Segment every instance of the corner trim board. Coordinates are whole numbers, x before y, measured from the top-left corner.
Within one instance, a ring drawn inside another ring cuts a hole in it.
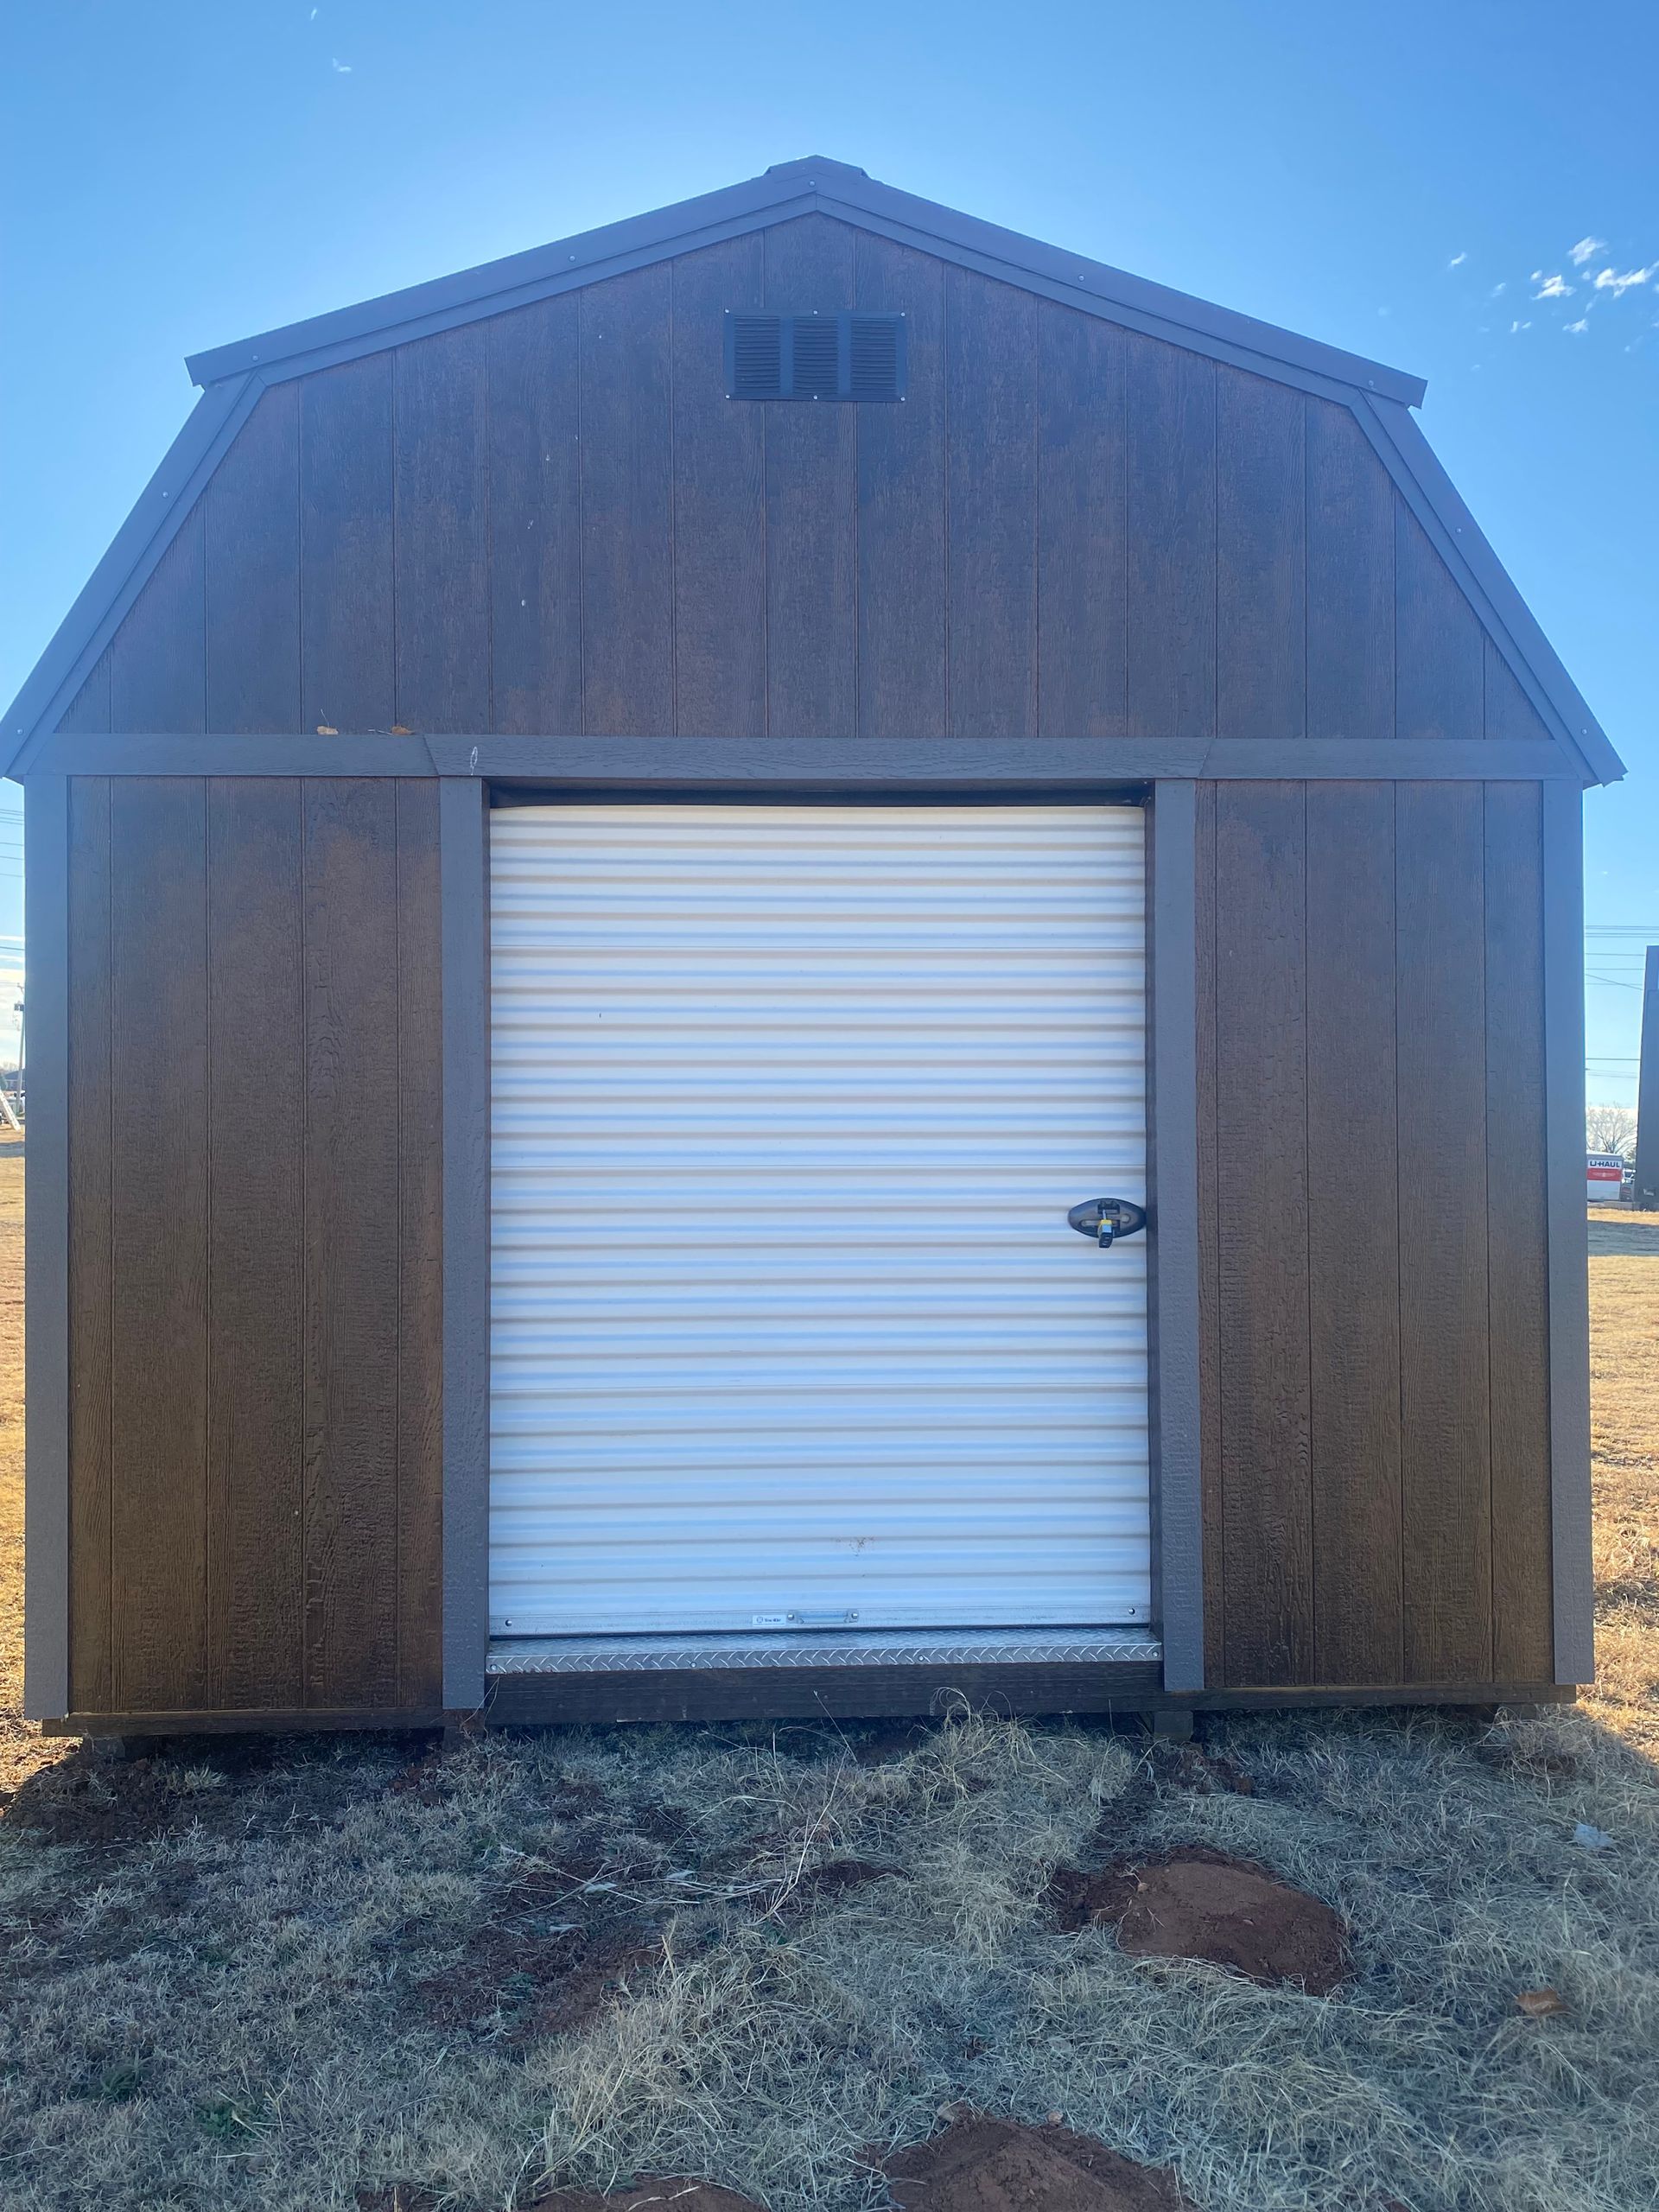
[[[450,1711],[475,1710],[485,1700],[487,1647],[489,1299],[489,1073],[487,814],[484,785],[469,779],[453,779],[440,785],[443,1199],[442,1224],[443,1698]]]
[[[25,1172],[29,1230],[26,1243],[25,1716],[35,1720],[60,1718],[69,1707],[68,1061],[68,791],[62,777],[36,776],[25,785],[26,912],[30,1103]]]
[[[1196,785],[1191,779],[1171,779],[1155,785],[1151,815],[1153,855],[1151,1036],[1154,1181],[1151,1224],[1155,1265],[1151,1397],[1159,1589],[1165,1688],[1185,1693],[1204,1688],[1203,1526],[1200,1466],[1196,1027],[1197,1021]]]
[[[1579,795],[1555,785],[1542,792],[1544,980],[1550,1440],[1554,1680],[1559,1684],[1587,1684],[1594,1675],[1586,1219],[1583,1179],[1584,1140],[1581,802]]]
[[[720,785],[735,791],[963,791],[1013,785],[1034,793],[1085,793],[1165,779],[1582,781],[1581,771],[1562,746],[1551,741],[1386,740],[1101,739],[1059,734],[1038,739],[689,736],[652,734],[632,736],[444,734],[319,736],[303,733],[251,736],[162,733],[54,734],[44,741],[35,765],[54,774],[432,776],[610,789],[635,785],[668,792]]]

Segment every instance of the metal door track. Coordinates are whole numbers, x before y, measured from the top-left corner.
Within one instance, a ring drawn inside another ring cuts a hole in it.
[[[1161,1644],[1156,1637],[1122,1628],[937,1629],[648,1635],[625,1637],[582,1636],[493,1638],[489,1648],[487,1674],[590,1673],[785,1668],[918,1667],[932,1665],[1154,1665],[1161,1660]]]

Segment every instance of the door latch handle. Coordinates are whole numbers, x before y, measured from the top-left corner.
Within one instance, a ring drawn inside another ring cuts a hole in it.
[[[1122,1198],[1103,1198],[1075,1205],[1067,1214],[1068,1224],[1078,1232],[1094,1238],[1101,1249],[1107,1249],[1118,1238],[1133,1235],[1145,1229],[1147,1217],[1145,1208]]]

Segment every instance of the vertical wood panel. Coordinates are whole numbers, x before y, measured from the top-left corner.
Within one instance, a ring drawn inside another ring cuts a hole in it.
[[[671,728],[673,711],[672,436],[670,385],[670,269],[664,264],[596,284],[580,294],[582,539],[585,728],[601,734],[657,734]]]
[[[1385,469],[1349,408],[1309,397],[1306,400],[1307,534],[1306,734],[1313,738],[1387,739],[1395,736],[1395,493]]]
[[[308,781],[304,787],[306,1052],[305,1231],[308,1268],[305,1395],[304,1542],[307,1703],[323,1707],[393,1704],[397,1692],[397,1486],[399,1272],[398,1151],[401,1104],[397,1067],[396,784],[389,779]]]
[[[1046,302],[1038,306],[1039,443],[1039,631],[1040,727],[1043,733],[1116,737],[1126,732],[1128,546],[1126,416],[1127,353],[1135,340],[1111,325]]]
[[[59,731],[78,734],[105,733],[111,729],[111,649],[105,649],[57,724]]]
[[[85,778],[68,783],[68,1367],[70,1698],[72,1711],[107,1711],[114,1703],[111,1602],[111,1188],[112,1145],[111,848],[110,779]]]
[[[213,1707],[292,1708],[302,1703],[302,1503],[304,1124],[300,784],[288,779],[212,779],[207,786],[209,1159],[207,1516],[209,1700]]]
[[[1211,362],[1153,340],[1131,349],[1127,391],[1129,450],[1128,527],[1128,721],[1130,733],[1145,737],[1205,737],[1216,735],[1217,641],[1216,369]]]
[[[1217,785],[1203,781],[1196,790],[1196,1063],[1199,1300],[1200,1464],[1203,1506],[1204,1662],[1205,1683],[1214,1686],[1227,1682],[1224,1524],[1222,1452],[1218,1250],[1219,1198],[1217,1170]]]
[[[1394,791],[1390,784],[1313,783],[1307,787],[1307,995],[1309,1247],[1316,1679],[1325,1683],[1391,1683],[1403,1679],[1400,1427],[1398,1150],[1395,1104],[1395,951]]]
[[[203,504],[200,501],[183,522],[111,642],[111,721],[116,730],[198,734],[207,729],[205,675],[205,536]]]
[[[1546,1165],[1541,792],[1536,785],[1494,783],[1484,786],[1485,970],[1489,1301],[1491,1352],[1493,1670],[1499,1680],[1548,1681],[1553,1663],[1548,1366],[1548,1203]]]
[[[397,722],[414,729],[473,733],[491,727],[487,493],[487,332],[474,324],[395,349],[393,355],[395,639]]]
[[[765,440],[768,730],[782,735],[810,736],[850,733],[856,718],[856,409],[804,402],[761,407]],[[765,233],[764,305],[784,313],[836,312],[851,303],[854,283],[854,232],[848,226],[817,214],[779,226]]]
[[[495,318],[486,326],[488,353],[489,535],[493,727],[503,734],[546,735],[582,729],[582,651],[578,299],[569,293]]]
[[[1306,405],[1303,394],[1237,371],[1221,367],[1217,373],[1217,728],[1230,738],[1285,740],[1305,736],[1307,574],[1304,429]]]
[[[1037,599],[1037,447],[1036,302],[1032,296],[954,267],[947,274],[949,671],[950,729],[962,736],[1029,736],[1038,724]]]
[[[759,232],[683,257],[672,264],[675,656],[675,728],[683,734],[761,736],[766,726],[765,408],[726,396],[723,355],[726,312],[760,305],[764,289],[764,244]]]
[[[267,390],[216,471],[206,493],[206,656],[207,728],[223,733],[286,732],[300,728],[299,383],[291,381]]]
[[[436,780],[397,784],[397,959],[399,1212],[397,1370],[398,1688],[402,1704],[431,1708],[442,1706],[442,1069],[438,791]]]
[[[1484,640],[1484,736],[1488,740],[1535,742],[1549,736],[1541,719],[1491,638]]]
[[[1396,498],[1395,578],[1396,733],[1406,739],[1478,740],[1483,734],[1484,635],[1476,614],[1410,511]]]
[[[1224,784],[1217,791],[1217,1268],[1227,1681],[1240,1683],[1289,1683],[1311,1680],[1313,1657],[1306,1162],[1306,800],[1300,784]]]
[[[902,404],[868,406],[857,414],[858,639],[858,729],[865,736],[943,736],[947,723],[947,592],[945,569],[944,268],[936,258],[863,232],[856,237],[855,305],[905,315],[906,321],[907,395]]]
[[[207,1696],[205,1566],[206,1471],[207,1123],[205,787],[200,779],[129,779],[111,782],[111,1398],[118,1416],[112,1458],[111,1528],[115,1702],[123,1710],[200,1708]]]
[[[1396,879],[1400,1009],[1398,1066],[1401,1205],[1402,1484],[1404,1531],[1405,1677],[1410,1681],[1491,1680],[1491,1474],[1489,1393],[1483,805],[1479,785],[1404,783],[1396,786]]]
[[[331,368],[302,380],[300,474],[301,477],[302,728],[326,726],[350,733],[389,728],[397,721],[393,680],[392,527],[392,357],[388,352]]]

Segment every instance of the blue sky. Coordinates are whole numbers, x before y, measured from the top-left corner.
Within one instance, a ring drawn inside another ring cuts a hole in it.
[[[0,699],[11,696],[191,405],[183,353],[709,188],[808,152],[855,162],[887,181],[1427,376],[1426,430],[1630,766],[1629,780],[1586,805],[1591,1096],[1633,1096],[1641,942],[1659,937],[1653,684],[1659,504],[1659,12],[1645,3],[1569,10],[1556,0],[1401,0],[1387,10],[1296,0],[1157,0],[1041,7],[883,4],[571,7],[550,0],[48,0],[8,10],[0,43],[0,205],[5,207],[0,363]],[[21,925],[16,787],[0,791],[0,1052]]]

